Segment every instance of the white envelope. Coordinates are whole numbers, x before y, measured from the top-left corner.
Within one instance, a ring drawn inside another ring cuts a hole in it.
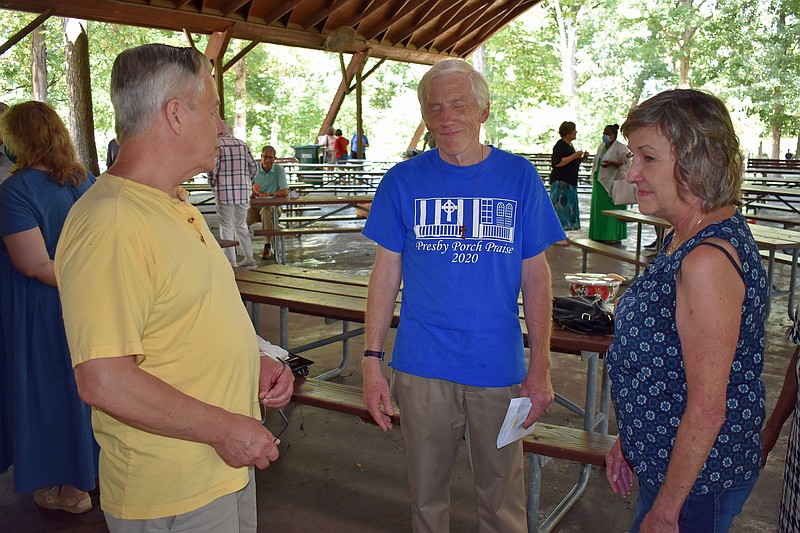
[[[532,405],[529,397],[511,399],[504,421],[497,438],[497,448],[499,449],[532,433],[535,427],[535,423],[525,430],[522,425],[527,417]]]

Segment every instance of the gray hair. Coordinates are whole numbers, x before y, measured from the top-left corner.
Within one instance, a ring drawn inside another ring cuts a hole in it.
[[[729,114],[723,102],[714,96],[700,91],[688,89],[677,89],[663,92],[641,103],[631,110],[622,126],[622,131],[626,138],[634,131],[643,127],[655,127],[670,141],[672,153],[675,158],[674,175],[677,185],[676,190],[679,198],[684,199],[687,191],[702,200],[701,212],[706,213],[727,205],[738,203],[743,175],[743,160],[740,150],[740,144]]]
[[[121,144],[128,137],[134,137],[144,133],[169,99],[174,98],[186,99],[190,106],[196,96],[205,90],[203,72],[210,72],[210,63],[197,49],[188,47],[182,48],[159,44],[148,44],[126,50],[118,55],[113,65],[111,79],[111,97],[115,112],[115,127],[117,139]]]
[[[488,107],[490,97],[488,84],[484,76],[473,68],[469,63],[461,60],[452,59],[442,61],[434,65],[421,79],[417,89],[417,93],[423,116],[424,117],[427,102],[429,87],[432,81],[437,77],[449,74],[465,74],[468,78],[470,85],[470,91],[473,97],[475,103],[480,109],[484,109]]]

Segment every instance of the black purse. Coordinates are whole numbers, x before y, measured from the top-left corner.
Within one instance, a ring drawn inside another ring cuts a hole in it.
[[[585,334],[608,335],[613,333],[613,311],[610,305],[598,296],[594,295],[589,297],[585,296],[553,297],[553,321],[560,326],[569,330]]]

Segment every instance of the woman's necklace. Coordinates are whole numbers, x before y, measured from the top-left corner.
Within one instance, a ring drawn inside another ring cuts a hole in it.
[[[678,238],[677,231],[674,232],[673,238],[669,246],[665,252],[667,256],[671,256],[680,246],[680,245],[684,243],[686,239]],[[700,225],[703,220],[705,219],[708,213],[702,216],[698,221],[692,228],[693,229]]]
[[[479,168],[476,176],[472,194],[471,198],[474,198],[481,175],[482,166],[484,159],[483,152],[484,154],[483,145],[479,145],[481,146],[481,156]],[[450,197],[453,198],[454,196],[450,188],[445,174],[442,167],[441,162],[441,156],[438,157],[438,162],[441,174],[442,174],[445,186]],[[459,234],[462,239],[466,238],[466,225],[459,225]]]

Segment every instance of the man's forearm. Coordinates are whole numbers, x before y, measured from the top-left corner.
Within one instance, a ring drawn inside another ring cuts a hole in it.
[[[138,368],[132,356],[118,359],[94,360],[79,364],[74,370],[81,399],[129,425],[156,434],[191,441],[212,444],[224,439],[226,420],[231,413],[186,395],[165,382]]]

